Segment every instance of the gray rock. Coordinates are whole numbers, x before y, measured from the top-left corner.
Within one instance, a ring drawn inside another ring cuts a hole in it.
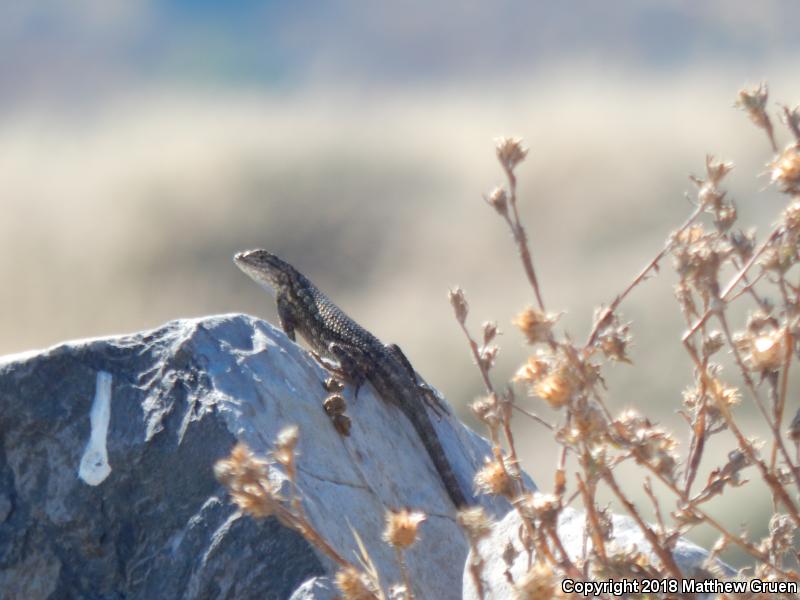
[[[479,543],[478,551],[484,563],[482,574],[484,589],[483,600],[509,600],[515,598],[513,587],[505,573],[508,569],[513,581],[518,581],[528,570],[528,556],[522,549],[519,537],[521,521],[517,511],[512,511],[502,520],[494,525],[493,532]],[[566,506],[559,516],[558,526],[559,536],[570,558],[574,560],[582,556],[584,539],[585,513]],[[634,546],[654,559],[651,547],[632,518],[620,515],[613,515],[613,545],[621,549]],[[707,551],[684,539],[679,539],[673,557],[686,578],[698,577],[703,580],[709,578],[700,568],[708,556]],[[469,600],[479,600],[469,568],[464,569],[464,599]],[[504,562],[502,555],[508,543],[513,544],[518,553],[511,567]],[[736,574],[732,568],[719,561],[718,565],[725,577],[732,577]]]
[[[315,577],[305,582],[295,591],[289,600],[334,600],[339,594],[334,583],[330,578],[324,577]]]
[[[245,315],[174,321],[157,330],[126,336],[67,343],[45,351],[0,358],[0,588],[3,598],[148,599],[157,598],[287,598],[309,577],[334,573],[334,566],[296,534],[270,519],[259,522],[239,516],[212,475],[213,462],[226,455],[238,438],[260,453],[269,449],[277,433],[287,424],[299,425],[299,483],[306,511],[318,529],[341,554],[352,559],[356,548],[351,527],[360,534],[386,585],[400,580],[393,551],[381,540],[386,507],[408,506],[428,513],[419,542],[406,556],[419,598],[459,598],[467,546],[454,520],[454,509],[411,426],[398,411],[376,398],[367,385],[354,400],[346,389],[352,436],[340,437],[322,408],[324,372],[307,353],[269,324]],[[450,417],[435,423],[465,490],[489,449],[487,442]],[[500,517],[509,508],[504,503],[481,498],[489,512]]]

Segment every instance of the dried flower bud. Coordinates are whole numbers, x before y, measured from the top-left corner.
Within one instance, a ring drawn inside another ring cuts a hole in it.
[[[483,323],[483,344],[488,345],[496,336],[499,332],[497,328],[497,322],[487,322],[489,321]]]
[[[755,245],[755,230],[751,228],[748,232],[738,231],[731,233],[730,240],[734,250],[739,257],[745,262],[749,260],[753,253]]]
[[[345,600],[378,600],[379,597],[373,584],[365,574],[359,571],[355,567],[349,566],[338,571],[335,576],[335,583],[337,587],[342,593]]]
[[[557,579],[551,567],[545,561],[537,561],[516,583],[514,588],[515,600],[551,600],[560,596],[560,591]]]
[[[570,437],[588,442],[602,438],[607,430],[607,423],[603,412],[593,404],[586,402],[577,402],[573,412],[573,424],[574,434]]]
[[[522,509],[525,513],[530,513],[531,516],[543,525],[550,527],[555,527],[557,521],[558,515],[562,508],[560,500],[557,496],[550,494],[535,492],[531,495],[529,495],[523,500]]]
[[[742,89],[738,92],[738,96],[735,105],[746,112],[753,123],[760,127],[771,131],[772,127],[766,112],[766,106],[768,99],[768,87],[766,83],[762,82],[759,86],[748,89]]]
[[[528,358],[527,362],[518,369],[513,379],[516,382],[524,382],[530,385],[534,384],[545,376],[550,372],[550,363],[544,356],[537,354]]]
[[[500,349],[497,345],[490,345],[481,347],[479,355],[482,368],[488,371],[493,367]]]
[[[780,370],[785,356],[785,329],[773,326],[760,326],[750,327],[746,334],[737,334],[735,341],[737,347],[745,354],[745,358],[752,370],[760,372],[768,372]]]
[[[489,195],[486,200],[496,211],[498,214],[503,215],[507,214],[508,209],[507,204],[508,206],[507,194],[504,188],[500,187],[496,187]]]
[[[714,214],[714,224],[718,231],[722,233],[727,232],[735,223],[738,217],[737,209],[733,201],[719,207]]]
[[[257,518],[263,518],[273,515],[283,499],[279,493],[279,483],[270,480],[270,465],[266,460],[259,458],[243,443],[239,443],[233,449],[228,458],[218,461],[214,467],[215,476],[228,490],[232,499],[240,508],[243,512]]]
[[[783,107],[783,113],[784,121],[786,124],[794,134],[799,144],[800,142],[800,105],[790,109],[786,106]]]
[[[456,318],[460,324],[464,324],[469,311],[469,307],[463,291],[459,286],[454,289],[449,291],[448,297],[452,307],[453,307]]]
[[[497,396],[493,393],[487,397],[476,400],[470,405],[471,410],[477,419],[494,429],[498,427],[500,423],[500,415],[498,411]]]
[[[789,193],[800,193],[800,150],[796,144],[791,144],[785,150],[768,165],[771,169],[771,182],[779,184],[781,191]]]
[[[715,186],[719,184],[724,177],[733,169],[733,163],[718,161],[711,155],[707,155],[706,160],[706,171],[709,182]]]
[[[547,374],[546,376],[535,383],[532,388],[533,393],[546,402],[554,409],[559,409],[566,405],[572,396],[577,383],[567,367],[562,366]]]
[[[738,388],[726,385],[719,379],[715,377],[708,382],[708,391],[715,403],[716,408],[723,414],[729,414],[731,408],[739,403],[741,397]]]
[[[626,410],[614,423],[615,441],[628,449],[637,462],[647,464],[667,479],[672,480],[677,463],[674,453],[676,443],[670,434],[660,428],[653,426],[650,421],[632,410]]]
[[[386,512],[386,528],[383,534],[383,539],[393,547],[402,549],[407,548],[414,544],[418,538],[418,528],[421,523],[426,520],[426,516],[423,512],[410,511],[406,509],[395,511],[390,510]]]
[[[784,226],[787,230],[796,234],[800,232],[800,198],[796,198],[790,203],[784,211],[782,217],[782,221]]]
[[[529,150],[523,148],[521,139],[512,137],[500,138],[496,140],[496,153],[499,161],[505,170],[512,171],[521,162],[524,160]]]
[[[517,315],[512,322],[519,328],[526,337],[530,344],[546,342],[552,337],[552,330],[553,326],[561,316],[546,313],[538,309],[529,306]]]
[[[770,518],[769,527],[770,534],[769,538],[770,548],[773,555],[780,555],[792,550],[794,547],[794,539],[797,528],[789,516],[782,514],[775,514]]]
[[[606,327],[598,337],[599,346],[606,357],[613,361],[633,364],[627,354],[627,350],[632,338],[630,334],[630,323],[620,323],[618,317],[615,315],[609,326]]]
[[[468,538],[474,543],[488,536],[491,532],[494,523],[487,515],[483,507],[479,505],[459,510],[457,516],[457,522],[466,533]]]
[[[704,356],[709,357],[719,351],[725,345],[725,339],[722,333],[718,330],[713,330],[703,340],[703,352]]]
[[[778,243],[778,244],[768,247],[761,256],[759,263],[765,270],[772,271],[779,273],[784,273],[790,269],[795,263],[798,257],[797,246],[795,243]]]
[[[511,499],[516,496],[517,488],[516,482],[512,479],[505,465],[497,460],[493,460],[487,459],[485,465],[475,474],[474,481],[476,487],[481,493],[485,493],[490,495],[501,496]]]

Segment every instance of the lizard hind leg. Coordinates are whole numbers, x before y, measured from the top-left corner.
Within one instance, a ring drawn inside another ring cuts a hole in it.
[[[354,398],[357,398],[359,390],[366,381],[366,377],[360,365],[363,364],[363,354],[358,348],[334,342],[331,342],[328,346],[328,352],[340,362],[338,368],[335,372],[346,380],[353,384],[354,388]]]
[[[434,413],[438,418],[449,412],[435,391],[424,381],[419,377],[408,359],[397,344],[387,344],[385,347],[388,353],[402,364],[415,383],[422,397],[426,404]]]

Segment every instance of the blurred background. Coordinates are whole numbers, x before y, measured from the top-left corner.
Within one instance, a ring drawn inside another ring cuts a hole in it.
[[[498,383],[512,375],[529,351],[509,320],[533,299],[506,228],[480,197],[502,181],[492,141],[502,135],[522,136],[531,153],[519,169],[521,206],[548,308],[565,312],[561,324],[576,339],[586,339],[594,308],[620,292],[691,211],[689,173],[702,175],[707,152],[737,164],[725,183],[737,202],[743,226],[768,227],[785,203],[763,174],[771,157],[766,137],[732,106],[740,86],[770,81],[770,110],[800,101],[797,67],[799,5],[788,1],[551,2],[320,2],[51,0],[0,3],[0,354],[39,348],[72,338],[121,333],[157,326],[170,319],[240,311],[276,320],[272,301],[231,264],[234,251],[264,246],[295,264],[360,322],[385,340],[399,343],[415,365],[470,420],[466,404],[481,394],[481,382],[445,297],[450,286],[463,285],[471,305],[470,325],[496,319],[504,332],[495,377]],[[673,276],[666,261],[659,277],[640,287],[622,307],[632,323],[634,367],[620,365],[607,371],[612,410],[636,406],[675,432],[684,447],[688,432],[675,412],[692,375],[678,339],[684,325],[672,295]],[[557,448],[546,429],[517,416],[517,437],[525,467],[542,488],[550,490]],[[714,509],[735,532],[744,521],[755,535],[764,532],[770,506],[758,483],[738,490]],[[734,441],[724,433],[710,455],[708,468],[721,464]],[[533,398],[526,404],[552,422],[557,416]],[[703,544],[714,542],[713,533],[700,529],[692,537]],[[649,511],[634,477],[629,492]],[[739,410],[744,418],[756,413],[747,399]],[[753,436],[767,431],[751,418]]]

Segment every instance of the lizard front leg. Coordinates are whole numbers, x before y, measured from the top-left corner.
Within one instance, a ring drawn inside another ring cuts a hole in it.
[[[366,375],[362,365],[365,364],[363,351],[354,346],[350,346],[332,341],[328,346],[329,353],[339,361],[339,365],[338,370],[340,374],[354,385],[354,397],[357,398],[359,390],[366,380]]]
[[[296,341],[296,333],[295,335],[296,322],[291,307],[291,302],[287,299],[285,295],[281,294],[277,296],[276,301],[279,323],[281,327],[291,341]]]

